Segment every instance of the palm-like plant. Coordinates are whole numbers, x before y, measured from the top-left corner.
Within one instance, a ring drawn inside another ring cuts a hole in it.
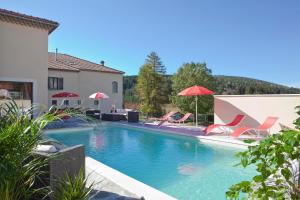
[[[58,200],[85,200],[89,199],[90,192],[92,191],[92,188],[94,184],[92,184],[88,187],[86,187],[87,180],[84,175],[84,169],[81,169],[80,173],[75,177],[68,176],[70,175],[66,173],[64,178],[58,180],[58,184],[54,192],[54,198]]]
[[[33,157],[31,153],[36,146],[40,137],[42,129],[50,122],[55,120],[59,120],[62,116],[58,115],[54,112],[53,113],[49,112],[40,115],[34,119],[31,119],[32,113],[36,111],[36,107],[34,107],[25,112],[21,112],[14,101],[6,101],[0,105],[1,116],[0,117],[0,193],[1,199],[8,200],[14,199],[15,200],[31,199],[36,195],[45,196],[45,188],[33,189],[35,184],[42,172],[41,168],[45,165],[45,161]]]

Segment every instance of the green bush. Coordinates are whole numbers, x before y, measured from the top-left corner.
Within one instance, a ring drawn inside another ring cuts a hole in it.
[[[86,187],[86,184],[87,180],[84,175],[84,169],[81,169],[80,173],[75,177],[73,178],[66,173],[64,178],[58,180],[58,184],[54,192],[54,198],[57,200],[85,200],[89,199],[89,195],[92,190],[93,184],[92,184],[88,187]]]
[[[237,154],[241,159],[240,164],[244,167],[254,164],[259,175],[254,176],[251,181],[243,181],[230,187],[229,191],[226,194],[227,198],[232,199],[238,199],[241,193],[246,194],[249,199],[300,199],[300,190],[299,185],[300,177],[298,177],[299,181],[296,183],[296,178],[291,169],[293,164],[299,164],[300,160],[300,117],[295,121],[296,129],[294,130],[286,130],[282,131],[278,134],[271,135],[264,140],[262,140],[258,146],[250,146],[247,151],[239,153]],[[298,111],[297,113],[300,115],[300,107],[297,107]]]
[[[36,108],[33,108],[24,113],[20,110],[14,101],[7,101],[7,102],[0,104],[0,109],[1,113],[0,120],[0,197],[4,200],[24,200],[31,199],[36,196],[45,196],[48,192],[47,188],[34,188],[35,185],[40,176],[44,172],[40,169],[45,165],[45,161],[33,157],[31,153],[36,146],[40,137],[41,131],[48,123],[54,120],[59,120],[60,116],[53,113],[49,113],[43,114],[34,119],[31,119],[32,113],[36,112]]]
[[[183,112],[189,112],[194,113],[196,104],[195,96],[178,96],[178,93],[186,88],[197,85],[205,87],[213,91],[215,86],[214,83],[215,79],[212,75],[212,71],[208,68],[207,69],[206,63],[196,63],[190,62],[192,63],[184,63],[178,70],[176,74],[172,78],[172,89],[171,100],[172,104],[179,108]],[[213,109],[213,99],[212,95],[201,95],[203,96],[198,96],[198,100],[197,104],[198,108],[198,112],[203,114],[212,113]]]

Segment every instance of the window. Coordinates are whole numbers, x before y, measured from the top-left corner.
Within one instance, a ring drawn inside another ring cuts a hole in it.
[[[69,105],[69,100],[64,100],[64,105],[67,106]]]
[[[32,93],[33,84],[29,82],[16,82],[4,81],[0,81],[0,96],[3,97],[9,97],[15,100],[31,100],[32,102],[33,91]]]
[[[57,105],[57,100],[52,100],[52,105]]]
[[[7,99],[11,98],[17,101],[20,108],[28,108],[32,106],[33,98],[33,83],[31,82],[25,82],[5,81],[0,81],[0,101],[3,99]]]
[[[77,104],[80,105],[81,105],[81,100],[77,100]]]
[[[114,81],[112,83],[112,93],[118,93],[118,82]]]
[[[94,105],[99,105],[99,101],[98,100],[94,100]]]
[[[63,78],[52,77],[48,77],[48,89],[51,90],[63,90]]]

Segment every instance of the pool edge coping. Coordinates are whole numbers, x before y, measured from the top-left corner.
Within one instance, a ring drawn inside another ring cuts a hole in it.
[[[154,131],[160,131],[167,134],[172,134],[178,136],[186,137],[190,138],[194,138],[202,142],[207,143],[212,143],[225,146],[229,146],[235,148],[246,149],[247,147],[255,145],[255,143],[253,144],[243,143],[225,140],[223,140],[215,138],[209,138],[206,136],[200,136],[188,135],[184,133],[180,133],[175,131],[170,130],[158,129],[149,127],[145,127],[137,125],[128,124],[118,123],[120,124],[114,123],[109,123],[117,126],[122,126],[134,128],[140,128],[145,130]]]
[[[159,199],[166,200],[175,200],[177,199],[163,192],[133,178],[121,172],[102,163],[88,156],[85,157],[86,167],[87,167],[100,175],[116,184],[131,193],[138,196],[139,198],[143,197],[148,200],[155,200]]]
[[[48,134],[49,132],[53,133],[52,132],[54,133],[63,131],[65,132],[80,131],[88,131],[93,130],[97,127],[93,126],[89,126],[91,127],[76,127],[68,128],[70,127],[65,128],[61,128],[47,129],[43,129],[42,132]]]

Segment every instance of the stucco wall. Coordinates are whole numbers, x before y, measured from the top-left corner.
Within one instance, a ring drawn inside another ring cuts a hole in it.
[[[68,71],[54,70],[49,70],[48,73],[48,77],[52,77],[63,78],[63,90],[48,90],[48,94],[49,98],[48,101],[48,105],[51,106],[52,95],[62,92],[70,92],[74,93],[79,94],[79,73],[77,72]],[[78,106],[77,100],[81,98],[70,98],[70,106],[74,107]],[[59,99],[56,99],[59,106],[61,104],[63,100],[62,98],[58,98]]]
[[[246,116],[245,120],[241,124],[252,127],[256,127],[264,121],[266,117],[270,116],[274,116],[279,117],[279,120],[271,130],[271,133],[279,132],[280,128],[279,122],[283,124],[290,127],[294,127],[293,122],[297,117],[295,107],[300,105],[300,95],[214,95],[214,117],[215,123],[220,124],[231,122],[237,114],[245,114]]]
[[[97,109],[98,107],[94,104],[94,100],[88,98],[91,94],[98,91],[106,93],[110,98],[108,99],[104,99],[100,101],[100,107],[102,112],[110,112],[112,104],[116,104],[116,108],[122,108],[123,98],[123,76],[120,74],[105,73],[92,71],[85,71],[75,72],[65,71],[49,70],[49,77],[62,77],[64,80],[64,90],[49,90],[48,92],[49,96],[49,100],[48,105],[51,106],[51,96],[54,94],[65,91],[68,92],[72,92],[76,93],[80,95],[81,102],[81,106],[85,108],[93,108]],[[112,84],[113,80],[118,82],[118,93],[112,93]],[[78,98],[70,98],[70,106],[77,106],[77,102]],[[58,104],[61,104],[62,99],[58,100]]]
[[[79,89],[81,97],[87,97],[93,93],[97,92],[98,91],[106,93],[110,98],[101,100],[100,103],[101,111],[104,112],[109,112],[112,106],[112,104],[116,104],[116,108],[122,108],[123,100],[123,78],[122,74],[115,74],[98,72],[90,71],[80,71],[79,74]],[[96,108],[98,107],[94,105],[94,101],[86,98],[83,102],[82,100],[83,106],[90,108]],[[118,84],[118,93],[112,93],[112,82],[117,80]]]
[[[38,103],[46,106],[48,102],[48,90],[47,86],[48,68],[48,31],[9,23],[0,21],[0,80],[7,81],[33,82],[33,103]]]

